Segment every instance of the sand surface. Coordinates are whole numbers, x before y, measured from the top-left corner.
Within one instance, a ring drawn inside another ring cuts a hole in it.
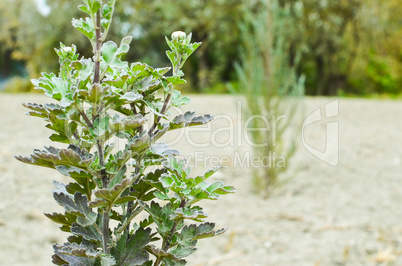
[[[239,127],[245,123],[239,116],[237,100],[231,96],[193,96],[189,108],[198,112],[218,115],[211,129],[205,128],[203,132],[192,132],[181,137],[179,143],[173,143],[179,136],[172,136],[165,139],[182,152],[183,156],[193,159],[191,163],[197,166],[196,173],[214,162],[219,157],[225,166],[213,177],[237,188],[237,193],[222,197],[219,201],[207,202],[203,205],[210,221],[216,222],[218,227],[229,227],[229,231],[218,237],[199,241],[199,250],[188,258],[188,265],[260,265],[309,266],[344,265],[402,265],[402,101],[385,100],[339,99],[339,116],[329,119],[339,124],[339,163],[335,167],[316,158],[302,145],[300,135],[298,139],[300,148],[289,164],[289,171],[283,178],[289,180],[275,190],[270,198],[264,199],[254,193],[252,185],[251,170],[247,165],[239,165],[235,160],[235,156],[243,156],[251,151]],[[24,115],[25,109],[20,102],[46,102],[47,98],[37,95],[16,95],[0,94],[0,265],[11,266],[25,265],[40,266],[51,265],[52,243],[63,242],[66,236],[42,213],[62,210],[51,197],[52,180],[67,181],[54,170],[24,164],[14,159],[13,154],[29,155],[33,149],[50,145],[49,132],[42,120]],[[326,123],[311,124],[305,131],[305,140],[311,146],[321,149],[325,146]],[[306,115],[337,98],[307,98],[304,103]],[[197,144],[202,146],[195,151],[192,147]]]

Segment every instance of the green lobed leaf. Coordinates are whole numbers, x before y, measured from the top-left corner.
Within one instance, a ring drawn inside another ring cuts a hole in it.
[[[214,231],[215,224],[207,222],[199,225],[198,226],[194,224],[187,226],[183,227],[178,242],[181,245],[185,246],[189,245],[189,240],[192,244],[193,242],[191,241],[198,240],[203,238],[207,238],[219,235],[227,231],[225,228]]]
[[[68,242],[61,245],[55,245],[59,252],[63,254],[75,256],[80,257],[96,258],[100,256],[102,251],[98,251],[93,248],[94,247],[89,247],[83,244],[84,243],[79,244],[75,243],[68,243]]]
[[[173,106],[176,107],[180,107],[180,106],[188,104],[190,102],[190,98],[186,97],[181,97],[181,92],[177,90],[174,90],[171,97],[172,103]]]
[[[98,0],[84,0],[88,5],[89,11],[90,9],[91,14],[95,14],[99,9],[101,6],[100,1]]]
[[[133,153],[129,150],[125,152],[120,151],[116,154],[116,158],[111,159],[111,157],[109,157],[108,161],[105,166],[109,175],[110,182],[109,183],[109,187],[112,187],[117,184],[121,182],[124,177],[125,179],[125,174],[127,170],[127,164],[126,166],[127,161],[131,159]]]
[[[142,154],[148,146],[151,140],[150,141],[150,136],[146,134],[145,134],[141,136],[136,136],[133,138],[129,140],[127,148],[137,154]]]
[[[159,180],[163,186],[163,187],[169,189],[167,188],[171,188],[175,183],[175,180],[170,176],[166,174],[162,175],[159,179]]]
[[[164,67],[162,68],[158,68],[154,69],[154,71],[152,73],[153,75],[158,76],[162,76],[168,72],[171,68],[172,67]],[[157,73],[160,75],[155,75],[155,73]]]
[[[110,134],[114,134],[117,132],[133,129],[141,126],[145,124],[147,120],[141,114],[137,114],[137,115],[127,117],[123,116],[116,115],[110,120],[110,124],[109,126],[110,130]]]
[[[88,14],[89,15],[91,15],[90,11],[86,5],[80,5],[79,4],[78,9]]]
[[[101,256],[101,266],[111,266],[116,265],[116,260],[112,257],[114,256],[103,254]]]
[[[152,106],[152,102],[154,101],[154,97],[153,93],[157,91],[159,89],[163,87],[161,80],[157,79],[153,77],[147,77],[143,79],[142,79],[140,83],[137,84],[137,91],[144,95],[144,102],[148,102],[148,105]]]
[[[114,233],[115,237],[112,240],[110,247],[114,247],[116,246],[118,241],[119,241],[126,231],[127,226],[129,226],[133,219],[139,214],[143,211],[145,205],[144,204],[142,201],[138,201],[139,205],[136,209],[133,210],[129,216],[130,217],[125,217],[123,221],[116,227],[115,226]],[[134,225],[133,228],[135,230],[139,229],[139,227]]]
[[[137,176],[131,176],[127,178],[126,178],[121,181],[121,183],[115,185],[110,189],[100,189],[94,192],[94,195],[99,199],[88,203],[92,207],[96,207],[105,206],[109,209],[111,209],[112,208],[114,204],[121,204],[130,201],[134,199],[133,197],[124,197],[120,198],[120,197],[124,190],[125,190],[136,180]]]
[[[96,118],[93,124],[93,127],[89,129],[92,136],[96,138],[102,139],[103,138],[107,138],[108,136],[104,136],[109,132],[110,128],[109,123],[110,117],[108,116],[104,116],[101,118]],[[109,135],[110,137],[110,134],[108,134]]]
[[[68,235],[67,241],[71,243],[75,243],[80,244],[86,241],[86,240],[81,237],[82,236],[71,235],[69,237]],[[70,230],[69,232],[71,232]]]
[[[139,199],[143,201],[149,201],[156,197],[153,193],[156,191],[152,188],[156,188],[163,191],[163,187],[158,180],[158,179],[165,171],[162,169],[157,169],[153,172],[147,173],[145,177],[140,180],[137,184],[132,184],[133,192],[130,194],[132,195]]]
[[[109,87],[107,86],[101,86],[98,84],[94,84],[88,89],[86,88],[82,90],[79,90],[75,93],[77,93],[78,98],[82,99],[91,103],[98,103],[104,100],[105,94],[108,93]]]
[[[101,24],[106,31],[107,31],[110,26],[112,19],[114,8],[116,0],[109,0],[108,3],[103,6],[103,10]]]
[[[27,108],[32,110],[35,112],[30,112],[26,114],[31,115],[37,116],[42,118],[46,118],[44,120],[49,122],[50,121],[50,117],[58,117],[63,114],[64,114],[63,108],[59,105],[54,103],[50,104],[48,103],[43,105],[34,103],[23,103],[22,105]]]
[[[52,254],[52,263],[56,265],[69,265],[68,262],[60,258],[58,255],[54,254],[53,256]],[[61,256],[65,256],[67,255],[63,255]]]
[[[170,49],[173,51],[175,50],[175,47],[171,40],[167,39],[169,38],[165,36],[165,39]]]
[[[208,217],[202,210],[200,207],[186,207],[184,208],[180,207],[175,210],[174,214],[170,216],[173,219],[188,219],[201,222],[203,221],[203,219]]]
[[[46,73],[42,73],[42,77],[41,77],[38,79],[33,79],[31,80],[36,89],[44,91],[45,95],[51,97],[53,97],[53,91],[54,85],[51,81],[52,78],[57,76],[53,73],[48,74]]]
[[[102,56],[102,57],[104,61],[107,65],[108,66],[113,69],[118,68],[127,68],[129,63],[121,61],[121,57],[129,51],[129,45],[132,39],[131,35],[126,37],[121,40],[121,43],[119,48],[115,42],[109,41],[103,44],[101,48]]]
[[[160,179],[160,177],[166,173],[166,170],[164,169],[158,169],[153,172],[148,173],[143,180],[146,184],[148,184],[152,187],[154,187],[163,192],[165,192],[165,189],[159,179]],[[149,190],[144,191],[145,192]]]
[[[172,77],[168,77],[166,80],[169,82],[173,84],[173,86],[176,86],[181,84],[185,84],[186,82],[186,80],[182,79],[178,76],[170,76]]]
[[[72,68],[78,71],[78,77],[81,82],[85,82],[82,84],[84,85],[88,82],[90,78],[93,74],[94,68],[94,63],[92,59],[80,59],[82,60],[74,61],[70,64]]]
[[[96,250],[96,246],[92,243],[82,239],[79,243],[75,242],[65,243],[62,245],[53,245],[54,253],[56,253],[52,256],[53,260],[52,262],[57,265],[70,265],[75,266],[94,265],[98,265],[99,260],[99,256],[101,256],[101,251]],[[71,238],[69,236],[69,241]]]
[[[140,94],[139,94],[132,92],[128,92],[124,94],[121,98],[122,99],[127,100],[128,103],[131,103],[136,102],[143,99],[143,96]]]
[[[72,102],[72,94],[70,90],[70,86],[69,86],[67,81],[65,81],[61,78],[57,77],[56,75],[52,73],[50,74],[42,73],[42,77],[37,80],[31,80],[35,87],[35,89],[39,89],[44,91],[46,95],[58,101],[61,101],[61,106],[65,107],[69,106]]]
[[[161,191],[157,191],[153,192],[153,195],[159,199],[162,200],[170,200],[171,198],[168,194],[160,192]]]
[[[215,173],[216,173],[217,170],[220,169],[220,166],[216,167],[213,167],[215,168],[209,170],[202,176],[197,176],[193,178],[186,179],[185,181],[188,186],[194,187],[196,186],[207,179]]]
[[[102,236],[100,232],[94,227],[96,226],[91,226],[83,227],[75,223],[71,226],[71,232],[76,235],[81,236],[85,239],[89,241],[93,241],[100,245],[102,242]]]
[[[145,248],[149,253],[153,255],[157,258],[168,259],[175,261],[175,262],[179,262],[180,260],[179,258],[172,254],[168,252],[162,250],[158,248],[154,245],[147,245]]]
[[[145,210],[149,213],[153,220],[157,225],[157,229],[159,234],[163,237],[168,237],[170,234],[171,229],[174,223],[174,221],[169,217],[173,214],[174,210],[171,204],[169,203],[165,205],[162,207],[157,203],[153,201],[152,201],[150,205],[149,206],[145,206]]]
[[[206,189],[210,194],[211,195],[216,195],[219,197],[218,195],[224,195],[229,193],[233,193],[235,192],[235,188],[231,186],[224,186],[224,183],[221,181],[215,181],[215,182],[209,185]]]
[[[74,27],[84,34],[89,40],[93,40],[95,36],[95,31],[93,25],[92,19],[91,19],[87,17],[84,21],[81,17],[81,19],[73,19],[72,22],[73,27]]]
[[[186,265],[187,261],[186,263],[186,260],[182,260],[178,261],[171,260],[167,258],[163,259],[163,261],[164,262],[166,266],[177,266]]]
[[[151,228],[144,229],[140,227],[134,234],[129,236],[126,232],[118,242],[116,247],[111,249],[111,253],[116,260],[116,264],[122,266],[130,266],[141,265],[145,263],[149,260],[149,256],[145,248],[145,247],[149,242],[151,232]]]
[[[34,150],[33,154],[29,157],[15,156],[16,159],[26,163],[47,167],[56,169],[55,168],[61,165],[74,166],[83,169],[87,169],[88,165],[93,161],[90,156],[82,152],[74,145],[70,145],[67,149],[59,149],[52,147],[45,147],[45,150],[41,151],[37,149]]]
[[[180,152],[176,150],[171,148],[167,145],[164,143],[156,143],[152,145],[151,146],[149,150],[146,155],[146,158],[151,159],[160,159],[165,158],[169,156],[176,156],[180,154]]]
[[[78,216],[77,219],[77,223],[83,226],[91,225],[95,223],[97,218],[97,214],[91,211],[88,205],[87,197],[78,192],[75,193],[74,196],[67,192],[66,188],[64,185],[54,181],[56,188],[53,192],[53,195],[57,203],[63,207],[67,213],[72,213]]]
[[[175,177],[180,178],[175,182],[178,183],[185,180],[186,180],[189,175],[191,169],[187,166],[187,162],[184,158],[183,160],[179,160],[174,156],[169,156],[163,163],[163,164],[167,169],[167,170],[173,174],[172,177],[177,176]]]
[[[67,213],[63,214],[54,212],[52,214],[46,213],[45,212],[45,216],[52,220],[54,222],[63,225],[59,228],[63,231],[67,232],[71,232],[70,228],[72,225],[72,224],[76,222],[77,216],[71,213]]]
[[[172,51],[166,51],[166,54],[172,65],[175,66],[179,64],[179,63],[176,57],[176,53]]]
[[[188,46],[186,50],[186,59],[203,43],[199,42],[195,42],[197,43],[193,43]]]
[[[194,116],[195,112],[189,112],[189,111],[184,114],[175,117],[172,122],[170,122],[169,130],[177,129],[185,127],[192,126],[203,125],[209,122],[210,122],[213,118],[214,117],[208,114],[200,116]]]
[[[174,256],[181,259],[182,258],[184,258],[190,255],[196,251],[197,249],[194,247],[187,247],[181,246],[177,246],[173,248],[170,251]],[[178,264],[173,264],[176,265]],[[180,265],[179,263],[178,265]]]
[[[81,188],[80,187],[77,191],[81,192],[81,193],[86,195],[88,199],[91,197],[91,192],[96,186],[95,182],[93,180],[93,176],[88,172],[82,169],[76,167],[72,167],[61,165],[63,166],[56,166],[56,168],[59,172],[60,173],[73,179],[79,184]],[[74,194],[74,193],[69,192],[69,193]],[[68,192],[68,187],[67,190]]]
[[[142,102],[145,104],[154,115],[164,118],[166,117],[166,114],[161,113],[161,111],[163,103],[159,102],[155,102],[154,99],[150,99],[153,101],[150,101],[146,99],[145,98]]]
[[[93,258],[78,256],[65,254],[61,252],[60,251],[60,247],[59,245],[55,245],[53,246],[55,254],[52,257],[52,262],[57,265],[62,265],[81,266],[94,265],[95,263],[95,259]]]
[[[154,70],[152,67],[144,63],[136,62],[137,63],[132,63],[130,66],[131,74],[132,74],[134,79],[136,79],[140,77],[146,77],[151,76]]]

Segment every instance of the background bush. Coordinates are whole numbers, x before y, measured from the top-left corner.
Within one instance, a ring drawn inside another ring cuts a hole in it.
[[[33,86],[31,82],[28,78],[20,77],[21,76],[16,76],[7,80],[4,85],[4,91],[7,92],[13,93],[22,92],[29,92],[33,91]]]
[[[253,167],[253,172],[255,188],[265,196],[269,196],[278,184],[280,174],[285,171],[296,149],[296,137],[299,122],[298,117],[303,114],[299,103],[304,93],[304,76],[299,76],[296,72],[300,62],[300,53],[294,55],[292,50],[296,47],[287,41],[294,35],[294,31],[289,30],[289,26],[295,23],[290,7],[281,6],[277,0],[273,0],[268,4],[264,1],[258,1],[256,5],[250,4],[249,8],[259,10],[252,16],[247,16],[245,21],[241,25],[241,36],[243,48],[240,53],[240,60],[236,67],[239,82],[234,89],[243,94],[246,101],[243,110],[245,120],[250,121],[248,131],[249,136],[252,141],[254,154],[263,161],[278,162],[260,167]]]
[[[361,95],[374,94],[401,94],[402,52],[402,30],[400,26],[400,17],[402,7],[397,0],[376,1],[348,0],[335,1],[323,0],[280,0],[279,5],[289,8],[295,22],[287,29],[295,33],[286,40],[291,46],[290,65],[296,54],[301,54],[301,62],[296,71],[306,76],[306,93],[310,95],[326,95],[349,94]],[[204,45],[197,55],[188,62],[185,71],[189,82],[184,90],[199,92],[227,92],[227,87],[219,85],[237,81],[233,63],[239,61],[238,52],[244,42],[239,32],[239,26],[247,16],[256,15],[259,0],[219,0],[215,1],[177,0],[128,1],[120,0],[117,4],[114,25],[111,31],[111,39],[118,40],[124,35],[133,35],[137,44],[135,49],[128,54],[127,60],[132,61],[140,60],[159,67],[167,63],[164,54],[159,52],[167,47],[160,38],[175,30],[191,31],[196,41],[203,41]],[[52,51],[52,47],[58,47],[60,40],[67,45],[75,42],[80,48],[79,54],[90,56],[91,48],[84,44],[72,27],[69,18],[81,16],[73,1],[65,0],[46,1],[49,10],[63,10],[63,12],[49,12],[44,8],[38,10],[36,0],[1,0],[0,5],[0,79],[7,79],[16,74],[21,75],[27,74],[31,78],[38,78],[41,71],[57,72],[57,55]],[[247,8],[254,4],[254,9]]]

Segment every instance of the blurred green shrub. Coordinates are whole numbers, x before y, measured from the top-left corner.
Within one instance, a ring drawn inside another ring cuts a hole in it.
[[[4,91],[6,92],[13,93],[22,93],[34,91],[34,88],[31,82],[27,77],[16,76],[11,78],[5,83],[4,87]]]
[[[236,85],[239,92],[243,94],[246,104],[243,111],[245,118],[249,122],[246,129],[252,142],[255,157],[260,158],[261,166],[252,168],[254,178],[255,188],[265,196],[269,195],[278,184],[279,175],[285,171],[296,148],[296,135],[298,131],[298,115],[302,115],[299,103],[300,98],[304,93],[304,77],[296,75],[296,70],[299,64],[299,57],[296,53],[294,58],[290,57],[292,48],[288,41],[289,35],[294,34],[295,25],[289,8],[280,6],[278,2],[274,0],[268,3],[262,0],[255,5],[250,4],[249,8],[255,12],[246,12],[244,20],[240,26],[243,45],[240,51],[240,61],[236,66],[239,81]]]
[[[229,92],[228,85],[226,83],[220,82],[218,83],[216,83],[210,86],[205,88],[203,91],[208,94],[225,94]]]
[[[373,55],[370,55],[367,66],[366,71],[368,79],[374,84],[377,89],[376,93],[382,93],[397,94],[400,89],[396,86],[398,85],[397,79],[391,72],[390,65],[384,58]]]

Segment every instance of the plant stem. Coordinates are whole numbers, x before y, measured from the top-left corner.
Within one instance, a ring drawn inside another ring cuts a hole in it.
[[[89,127],[87,128],[92,128],[93,126],[92,122],[91,122],[85,113],[85,111],[79,109],[79,112],[80,114],[83,118],[86,123],[86,125]]]
[[[165,100],[164,104],[161,110],[161,114],[164,115],[166,111],[167,107],[171,97],[171,93],[170,95],[169,93]],[[158,116],[158,117],[151,128],[148,133],[148,135],[150,135],[156,127],[157,125],[160,121],[162,117],[160,116]]]
[[[94,53],[95,59],[94,57],[95,64],[95,68],[94,79],[93,83],[95,84],[99,84],[100,70],[100,60],[101,46],[102,40],[101,42],[101,37],[100,26],[101,28],[100,22],[101,18],[100,17],[100,11],[98,10],[96,14],[96,26],[95,30],[96,38],[95,49]]]
[[[164,104],[162,108],[160,113],[163,115],[166,113],[169,102],[174,89],[174,86],[168,94],[164,102]],[[179,72],[180,68],[181,57],[180,55],[178,59],[179,63],[176,67],[176,65],[173,65],[173,76],[177,76]],[[149,135],[153,132],[157,125],[160,121],[162,117],[160,116],[158,116],[153,125],[148,132],[148,136]]]
[[[136,115],[138,114],[136,107],[134,103],[131,103],[130,106],[133,114]],[[139,128],[138,126],[138,132],[140,135],[143,131],[143,127],[142,124]],[[142,113],[140,114],[144,116],[144,114]]]
[[[137,179],[134,181],[134,185],[135,184],[139,183],[140,177],[139,175],[142,157],[143,156],[139,156],[136,160],[136,165],[134,173],[134,175],[138,175]],[[127,218],[130,217],[131,214],[133,210],[134,210],[138,203],[138,201],[136,202],[134,207],[133,208],[134,201],[129,201],[127,205],[127,212],[126,216]],[[130,105],[133,113],[134,115],[138,114],[136,107],[134,103],[131,103]],[[145,116],[145,111],[143,106],[142,106],[140,107],[139,108],[139,113],[143,116]],[[143,126],[141,125],[138,129],[138,134],[139,132],[140,136],[143,131]],[[130,224],[128,224],[125,230],[129,232],[130,228]],[[134,190],[131,186],[130,191],[131,192],[135,191]]]
[[[141,164],[142,156],[139,156],[137,159],[136,167],[135,168],[134,175],[138,175],[138,176],[134,182],[136,184],[139,182],[140,178],[139,171],[140,173],[140,168]],[[134,201],[129,201],[127,205],[127,212],[126,216],[127,218],[130,217],[133,211],[136,207],[138,205],[138,201],[136,202],[134,206],[133,207]],[[130,229],[130,224],[128,224],[125,230],[129,231]],[[133,192],[134,189],[131,186],[130,191],[131,192]]]
[[[98,10],[96,14],[95,29],[96,41],[95,39],[94,62],[95,64],[93,85],[100,83],[100,57],[102,41],[101,38],[101,24],[100,26],[101,19],[100,10]],[[100,170],[100,174],[102,179],[102,187],[108,189],[108,177],[105,168],[103,148],[102,142],[98,138],[97,143],[97,147],[99,159]],[[109,239],[109,210],[104,210],[103,215],[102,233],[103,235],[103,249],[106,254],[109,254],[109,249],[108,245]],[[100,108],[95,116],[99,118],[100,112]]]

